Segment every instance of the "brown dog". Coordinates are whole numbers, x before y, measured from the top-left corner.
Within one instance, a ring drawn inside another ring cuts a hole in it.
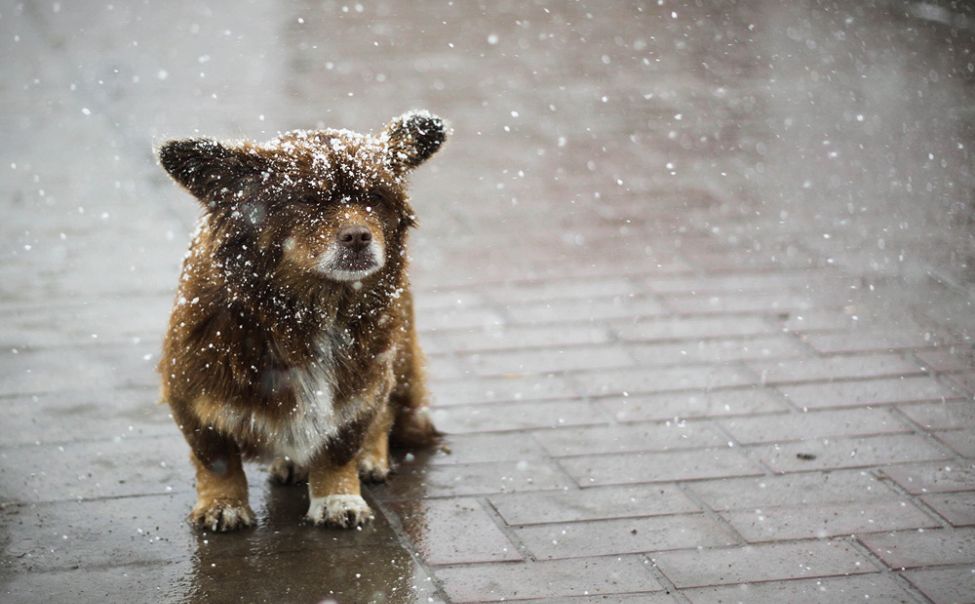
[[[292,131],[263,144],[245,142],[226,144],[203,139],[169,141],[158,151],[163,168],[202,203],[205,211],[186,257],[159,367],[164,397],[189,444],[196,475],[198,500],[190,515],[196,525],[220,532],[254,524],[241,458],[275,458],[271,474],[283,483],[308,478],[310,505],[307,516],[313,523],[349,527],[369,521],[373,515],[360,493],[360,479],[383,481],[389,472],[388,439],[415,445],[429,444],[438,434],[429,419],[406,267],[407,230],[416,223],[406,192],[406,176],[439,149],[447,134],[442,120],[426,112],[412,112],[395,119],[379,134],[364,135],[344,130]]]

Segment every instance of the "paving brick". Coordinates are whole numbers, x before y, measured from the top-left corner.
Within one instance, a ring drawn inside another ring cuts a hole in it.
[[[900,403],[929,400],[940,401],[957,398],[957,393],[928,376],[826,383],[806,384],[791,386],[779,386],[779,391],[799,408],[811,408],[844,407]]]
[[[168,437],[121,439],[116,441],[78,442],[59,445],[24,446],[0,449],[0,492],[7,501],[40,502],[99,497],[166,493],[175,489],[184,490],[191,488],[192,472],[188,459],[189,450],[181,436],[175,435]]]
[[[145,356],[155,352],[155,345],[151,349],[145,344],[126,343],[111,345],[92,345],[11,352],[7,350],[0,352],[0,363],[5,367],[0,379],[0,395],[26,395],[75,390],[79,388],[107,390],[114,389],[147,389],[157,386],[158,380],[155,370],[154,356]]]
[[[910,428],[900,421],[886,409],[867,408],[865,409],[849,409],[722,419],[719,423],[739,442],[745,444],[772,442],[782,442],[830,437],[871,435],[904,432],[910,432]]]
[[[975,372],[963,372],[965,373],[950,374],[946,376],[946,380],[970,395],[975,394]],[[973,397],[969,396],[970,400]]]
[[[793,337],[781,335],[742,339],[725,339],[693,341],[669,343],[634,343],[627,348],[641,366],[656,365],[673,365],[691,363],[722,363],[743,360],[796,357],[809,354],[807,349]]]
[[[573,388],[565,378],[554,376],[532,376],[530,377],[509,377],[470,379],[446,382],[442,381],[431,383],[430,387],[434,399],[433,404],[434,408],[477,403],[554,399],[572,397],[575,393]]]
[[[722,338],[746,336],[769,335],[778,332],[770,323],[759,317],[736,317],[732,320],[722,317],[689,317],[685,318],[673,318],[651,319],[635,322],[620,322],[616,327],[617,333],[622,340],[631,341],[697,340],[707,338]]]
[[[598,325],[568,324],[566,325],[525,325],[513,326],[507,325],[495,326],[490,329],[456,332],[441,332],[424,339],[424,347],[431,340],[436,343],[438,350],[453,352],[469,352],[542,348],[553,348],[567,346],[604,344],[610,341],[610,331],[608,327]]]
[[[975,525],[975,490],[965,492],[932,494],[923,496],[921,499],[954,526],[970,526]]]
[[[823,439],[769,446],[760,446],[749,449],[749,453],[754,459],[759,459],[777,472],[863,467],[892,463],[904,463],[920,461],[947,459],[948,455],[925,438],[917,435],[905,434],[854,438]]]
[[[389,505],[400,518],[405,531],[416,550],[426,563],[433,565],[518,560],[523,558],[476,500],[468,499],[439,499],[396,502]]]
[[[806,506],[770,507],[747,511],[725,512],[721,514],[748,542],[779,541],[793,539],[807,539],[869,533],[891,530],[938,527],[938,523],[905,500],[878,501],[818,505],[812,508]]]
[[[900,411],[922,426],[929,429],[950,429],[975,426],[975,405],[970,401],[946,401],[903,405],[899,407]]]
[[[941,529],[894,532],[862,536],[861,541],[890,567],[895,569],[954,564],[975,563],[975,529]]]
[[[491,496],[490,501],[509,525],[523,525],[547,523],[665,515],[699,511],[699,507],[679,489],[671,484],[654,485],[615,486],[548,492],[500,495]]]
[[[581,455],[620,452],[649,451],[663,451],[675,449],[714,447],[725,445],[728,441],[719,431],[708,425],[698,422],[667,422],[663,424],[616,425],[579,428],[566,428],[534,432],[535,437],[549,453],[556,456]]]
[[[584,374],[577,374],[572,376],[580,392],[589,396],[599,396],[650,393],[683,390],[691,390],[749,385],[755,382],[754,378],[747,372],[728,366],[711,366],[709,367],[684,367],[657,369],[631,369],[605,370]]]
[[[763,383],[774,384],[796,382],[862,378],[886,376],[907,376],[921,373],[921,369],[915,364],[897,355],[889,354],[875,354],[873,355],[840,356],[806,359],[794,359],[753,362],[748,363],[749,367],[761,376]]]
[[[608,423],[608,418],[600,408],[592,402],[575,401],[498,403],[492,405],[460,406],[435,409],[430,413],[439,429],[449,433],[464,433],[530,429]]]
[[[782,397],[769,389],[745,388],[699,392],[684,392],[634,396],[604,399],[598,402],[619,422],[633,422],[682,418],[720,417],[727,416],[782,412],[789,410]]]
[[[631,280],[623,277],[609,276],[580,280],[554,280],[515,284],[509,283],[501,287],[490,290],[487,294],[496,302],[507,305],[530,302],[575,299],[585,300],[610,297],[629,297],[641,292]]]
[[[467,330],[488,329],[504,323],[504,318],[495,310],[483,307],[452,307],[426,311],[419,308],[416,313],[416,319],[417,329],[422,333],[455,330]]]
[[[969,604],[974,601],[971,596],[975,591],[975,569],[971,564],[959,567],[938,569],[924,569],[914,570],[904,573],[904,576],[936,604]]]
[[[617,296],[610,298],[595,298],[575,300],[561,300],[508,306],[506,312],[514,323],[536,324],[542,323],[591,322],[612,319],[619,319],[658,316],[666,313],[663,306],[655,299],[641,297]]]
[[[841,577],[831,577],[819,579],[804,579],[690,589],[681,591],[693,604],[780,604],[786,602],[790,604],[835,604],[841,602],[863,601],[906,604],[915,603],[915,599],[890,575],[876,573]]]
[[[845,331],[859,327],[859,321],[849,314],[840,310],[824,309],[809,309],[799,312],[791,312],[782,323],[784,329],[791,332],[802,333],[825,331]]]
[[[949,345],[943,348],[935,350],[919,350],[914,354],[921,362],[925,366],[940,372],[968,371],[975,367],[975,353],[966,347]]]
[[[531,374],[634,366],[634,362],[630,355],[619,346],[606,346],[594,347],[557,348],[553,347],[539,350],[521,351],[507,351],[491,353],[479,353],[463,357],[459,359],[477,375],[504,375]]]
[[[667,306],[677,312],[688,314],[733,313],[761,313],[776,314],[788,311],[803,311],[811,307],[812,302],[807,296],[794,292],[782,291],[780,292],[767,292],[715,294],[706,295],[690,294],[664,295],[663,299]]]
[[[755,292],[778,290],[784,287],[802,287],[814,278],[829,278],[832,274],[821,271],[777,271],[764,273],[710,274],[706,276],[684,276],[678,275],[667,277],[656,276],[646,279],[647,286],[655,293],[684,293],[711,294]]]
[[[436,574],[441,581],[448,597],[457,602],[509,599],[524,599],[543,596],[562,597],[662,590],[658,582],[653,578],[647,565],[639,556],[621,556],[536,562],[532,563],[471,565],[439,569]]]
[[[942,442],[948,445],[950,448],[963,457],[970,458],[975,458],[975,429],[964,429],[960,430],[943,431],[935,433],[936,437]]]
[[[581,523],[547,524],[515,529],[517,536],[536,558],[547,559],[600,555],[634,553],[688,548],[730,545],[736,543],[738,538],[733,532],[717,521],[703,514],[684,515],[593,521]]]
[[[729,476],[757,475],[763,472],[735,449],[721,448],[700,450],[621,454],[609,456],[595,456],[584,458],[566,458],[558,461],[581,486],[590,486],[650,482],[665,482],[677,480],[691,480]]]
[[[820,334],[810,334],[804,337],[804,341],[821,353],[827,354],[878,351],[887,351],[901,349],[925,348],[937,345],[943,341],[943,337],[931,331],[919,332],[904,330],[893,331],[885,330],[881,331],[851,331],[842,333]]]
[[[522,460],[515,462],[502,462],[421,466],[417,464],[401,464],[397,473],[387,484],[373,487],[377,497],[383,499],[409,499],[464,496],[568,488],[576,487],[553,463],[545,460]]]
[[[448,434],[440,446],[425,450],[416,450],[411,452],[415,459],[423,459],[425,464],[447,464],[529,460],[540,459],[547,456],[546,452],[535,440],[517,432],[509,433],[488,433]]]
[[[866,471],[858,470],[829,471],[750,478],[730,478],[690,483],[687,488],[694,493],[715,510],[749,510],[779,506],[800,506],[815,507],[837,503],[858,502],[865,503],[893,498],[896,494],[884,484]]]
[[[975,466],[968,464],[959,464],[952,461],[941,461],[925,463],[882,467],[882,472],[906,490],[913,494],[962,491],[975,489]]]
[[[874,572],[876,568],[847,542],[822,540],[797,543],[769,544],[691,551],[673,551],[656,554],[652,557],[658,567],[678,588],[733,584],[813,577],[823,577]]]

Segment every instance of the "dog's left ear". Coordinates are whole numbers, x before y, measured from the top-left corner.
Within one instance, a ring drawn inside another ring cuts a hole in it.
[[[207,139],[185,139],[168,141],[159,148],[158,153],[161,165],[173,179],[191,193],[208,209],[217,209],[229,198],[241,191],[265,169],[265,162],[257,155],[238,145],[230,145]]]
[[[443,119],[425,111],[411,111],[393,119],[386,127],[382,135],[386,146],[386,163],[395,174],[401,175],[419,166],[436,152],[445,140],[448,131]]]

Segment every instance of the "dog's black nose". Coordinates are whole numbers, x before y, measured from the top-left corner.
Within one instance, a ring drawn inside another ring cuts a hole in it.
[[[362,249],[369,245],[372,239],[372,235],[368,228],[358,225],[343,228],[338,233],[337,238],[339,243],[343,246],[352,249]]]

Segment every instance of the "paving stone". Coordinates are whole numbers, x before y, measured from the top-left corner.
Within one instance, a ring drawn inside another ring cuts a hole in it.
[[[912,430],[885,409],[860,409],[838,410],[723,419],[719,423],[741,444],[749,444],[769,442],[782,442],[830,437],[853,436],[908,432]]]
[[[683,418],[717,417],[769,413],[779,413],[789,410],[782,397],[771,390],[754,388],[726,389],[701,392],[683,392],[633,396],[603,399],[598,402],[619,422],[634,422]]]
[[[503,462],[420,466],[416,464],[402,464],[397,473],[387,484],[374,487],[373,491],[380,499],[414,499],[436,497],[451,497],[568,488],[576,486],[552,462],[545,460],[523,460],[515,462]]]
[[[580,392],[587,396],[600,396],[650,393],[683,390],[693,390],[748,385],[756,382],[748,372],[727,366],[716,366],[696,367],[685,367],[654,369],[629,369],[605,370],[584,374],[576,374],[572,376]]]
[[[940,441],[946,444],[953,450],[963,457],[970,458],[975,458],[975,429],[965,429],[963,430],[956,430],[937,432],[935,434]]]
[[[546,457],[547,453],[535,440],[518,431],[509,433],[447,434],[440,446],[429,449],[421,449],[410,452],[414,459],[431,464],[452,464],[509,461],[534,460]]]
[[[934,350],[922,350],[915,352],[915,356],[926,366],[936,371],[943,372],[968,371],[975,367],[975,354],[968,347],[951,345]]]
[[[975,525],[975,491],[954,493],[924,495],[921,499],[954,526],[970,526]]]
[[[591,322],[605,320],[665,315],[664,307],[656,300],[651,298],[624,296],[617,296],[610,298],[594,298],[575,300],[563,300],[514,305],[508,306],[506,310],[514,323],[535,324],[553,322],[557,323],[576,322]]]
[[[618,346],[610,346],[588,347],[548,348],[543,350],[521,351],[507,351],[492,353],[480,353],[463,357],[460,361],[472,368],[473,372],[478,375],[501,375],[532,374],[633,366],[634,362],[628,353]]]
[[[0,406],[5,410],[4,426],[0,433],[0,446],[64,443],[76,440],[106,440],[131,437],[172,435],[179,432],[169,415],[169,406],[156,404],[159,398],[158,386],[150,388],[86,391],[79,390],[45,394],[23,395],[0,399]]]
[[[537,559],[571,558],[585,556],[634,553],[688,548],[731,545],[738,541],[737,535],[719,522],[703,514],[682,515],[594,521],[580,523],[547,524],[513,529],[518,538]]]
[[[456,330],[489,329],[504,322],[504,318],[496,311],[490,308],[478,307],[471,308],[463,307],[454,307],[431,311],[425,311],[417,308],[416,317],[417,329],[421,332],[434,332]]]
[[[800,408],[816,408],[876,405],[930,400],[939,401],[958,398],[958,394],[930,377],[890,378],[889,379],[823,383],[783,386],[778,388],[793,404]]]
[[[721,514],[748,542],[781,541],[791,539],[807,539],[869,533],[891,530],[938,527],[938,523],[905,500],[877,501],[831,504],[821,504],[814,507],[800,506],[762,508],[748,511],[726,512]]]
[[[764,273],[750,273],[722,274],[690,277],[677,275],[669,277],[651,277],[646,280],[647,285],[654,293],[688,293],[695,292],[699,294],[758,292],[776,290],[786,287],[800,287],[808,283],[810,279],[818,277],[829,277],[831,274],[818,271],[776,271]]]
[[[449,433],[461,433],[531,429],[607,423],[609,419],[598,406],[586,401],[559,401],[555,402],[536,402],[498,403],[491,405],[467,406],[458,406],[435,409],[430,414],[438,428]]]
[[[816,579],[804,579],[690,589],[681,591],[694,604],[779,604],[785,602],[792,604],[832,604],[840,602],[864,601],[909,604],[917,601],[900,584],[889,575],[878,573]]]
[[[459,332],[445,332],[434,334],[423,342],[425,346],[432,340],[442,351],[457,352],[508,351],[524,349],[548,349],[556,347],[595,345],[609,343],[610,337],[608,327],[596,325],[574,324],[564,325],[526,325],[512,326],[508,325],[494,326],[490,329]]]
[[[782,323],[784,330],[791,332],[804,333],[823,331],[843,331],[858,328],[859,321],[849,314],[843,311],[828,309],[808,309],[803,311],[789,313]]]
[[[665,515],[699,511],[699,507],[679,489],[671,484],[618,486],[505,495],[492,495],[489,500],[509,525],[523,525],[633,517]]]
[[[653,558],[658,568],[679,588],[745,583],[814,577],[823,577],[874,572],[876,569],[847,542],[822,540],[797,543],[765,544],[696,551],[674,551],[655,554]]]
[[[532,376],[530,377],[513,377],[466,379],[458,381],[436,382],[430,384],[434,409],[451,406],[479,403],[569,398],[575,395],[574,389],[565,378],[554,376]]]
[[[622,340],[630,341],[697,340],[707,338],[724,338],[744,336],[769,335],[777,331],[764,319],[757,317],[737,317],[732,321],[722,317],[690,317],[686,318],[672,318],[648,320],[632,323],[620,323],[617,327],[617,333]]]
[[[493,289],[487,294],[498,303],[506,304],[573,299],[587,300],[596,298],[617,297],[624,298],[639,293],[639,289],[629,279],[612,276],[580,280],[557,280],[526,283],[509,283],[499,288]]]
[[[792,337],[780,335],[745,339],[724,339],[652,344],[634,343],[627,348],[641,366],[690,364],[699,363],[725,363],[735,361],[794,357],[808,355],[808,350]]]
[[[562,456],[641,451],[663,451],[675,449],[714,447],[727,444],[727,440],[719,431],[708,425],[698,422],[667,422],[663,424],[642,424],[599,426],[580,428],[564,428],[533,432],[534,436],[552,456]]]
[[[839,356],[779,360],[773,361],[755,361],[747,363],[750,368],[760,375],[763,384],[772,384],[843,379],[857,379],[888,376],[900,377],[921,374],[921,369],[917,365],[897,355],[891,354],[871,354],[873,355]]]
[[[468,499],[443,499],[394,502],[389,505],[400,518],[405,531],[414,547],[425,562],[431,565],[517,560],[523,557],[476,500]]]
[[[663,298],[668,307],[678,312],[691,314],[696,313],[763,313],[776,314],[786,311],[802,311],[811,307],[812,301],[806,296],[794,292],[779,291],[775,292],[759,292],[744,294],[735,293],[702,295],[692,294],[664,295]]]
[[[910,493],[914,494],[962,491],[975,489],[975,466],[968,464],[961,464],[950,461],[945,461],[903,465],[887,466],[882,468],[882,472]]]
[[[921,566],[975,563],[975,529],[942,529],[895,532],[863,536],[860,540],[892,569],[923,567]]]
[[[883,483],[864,470],[837,470],[830,471],[747,478],[729,478],[717,480],[699,481],[689,484],[687,488],[696,494],[715,510],[750,510],[780,506],[806,506],[814,509],[819,506],[839,503],[856,502],[865,503],[893,498],[896,494]]]
[[[581,595],[615,594],[630,592],[662,591],[662,587],[653,577],[645,561],[640,556],[613,556],[607,557],[574,559],[510,564],[471,565],[440,569],[436,572],[448,597],[457,602],[466,602],[488,600],[537,598],[541,596],[562,597]]]
[[[805,336],[804,340],[817,351],[824,354],[861,352],[880,351],[890,351],[900,349],[910,349],[931,347],[939,343],[943,338],[937,334],[930,331],[922,332],[909,331],[902,329],[895,331],[886,330],[880,331],[851,331],[842,333],[824,334],[812,334]]]
[[[914,570],[904,573],[906,577],[936,604],[968,604],[973,602],[972,595],[975,591],[975,568],[971,565],[940,569],[924,569]]]
[[[899,407],[900,411],[925,428],[930,429],[950,429],[975,426],[975,405],[970,401],[944,401],[936,402],[903,405]]]
[[[854,438],[818,439],[779,445],[751,447],[748,452],[754,459],[759,459],[777,472],[784,472],[874,466],[889,463],[902,463],[946,459],[948,455],[921,436],[910,434]]]
[[[722,448],[700,450],[645,453],[635,453],[563,459],[559,462],[582,487],[603,485],[651,482],[665,482],[677,480],[692,480],[730,476],[741,476],[761,474],[761,470],[735,449]]]

